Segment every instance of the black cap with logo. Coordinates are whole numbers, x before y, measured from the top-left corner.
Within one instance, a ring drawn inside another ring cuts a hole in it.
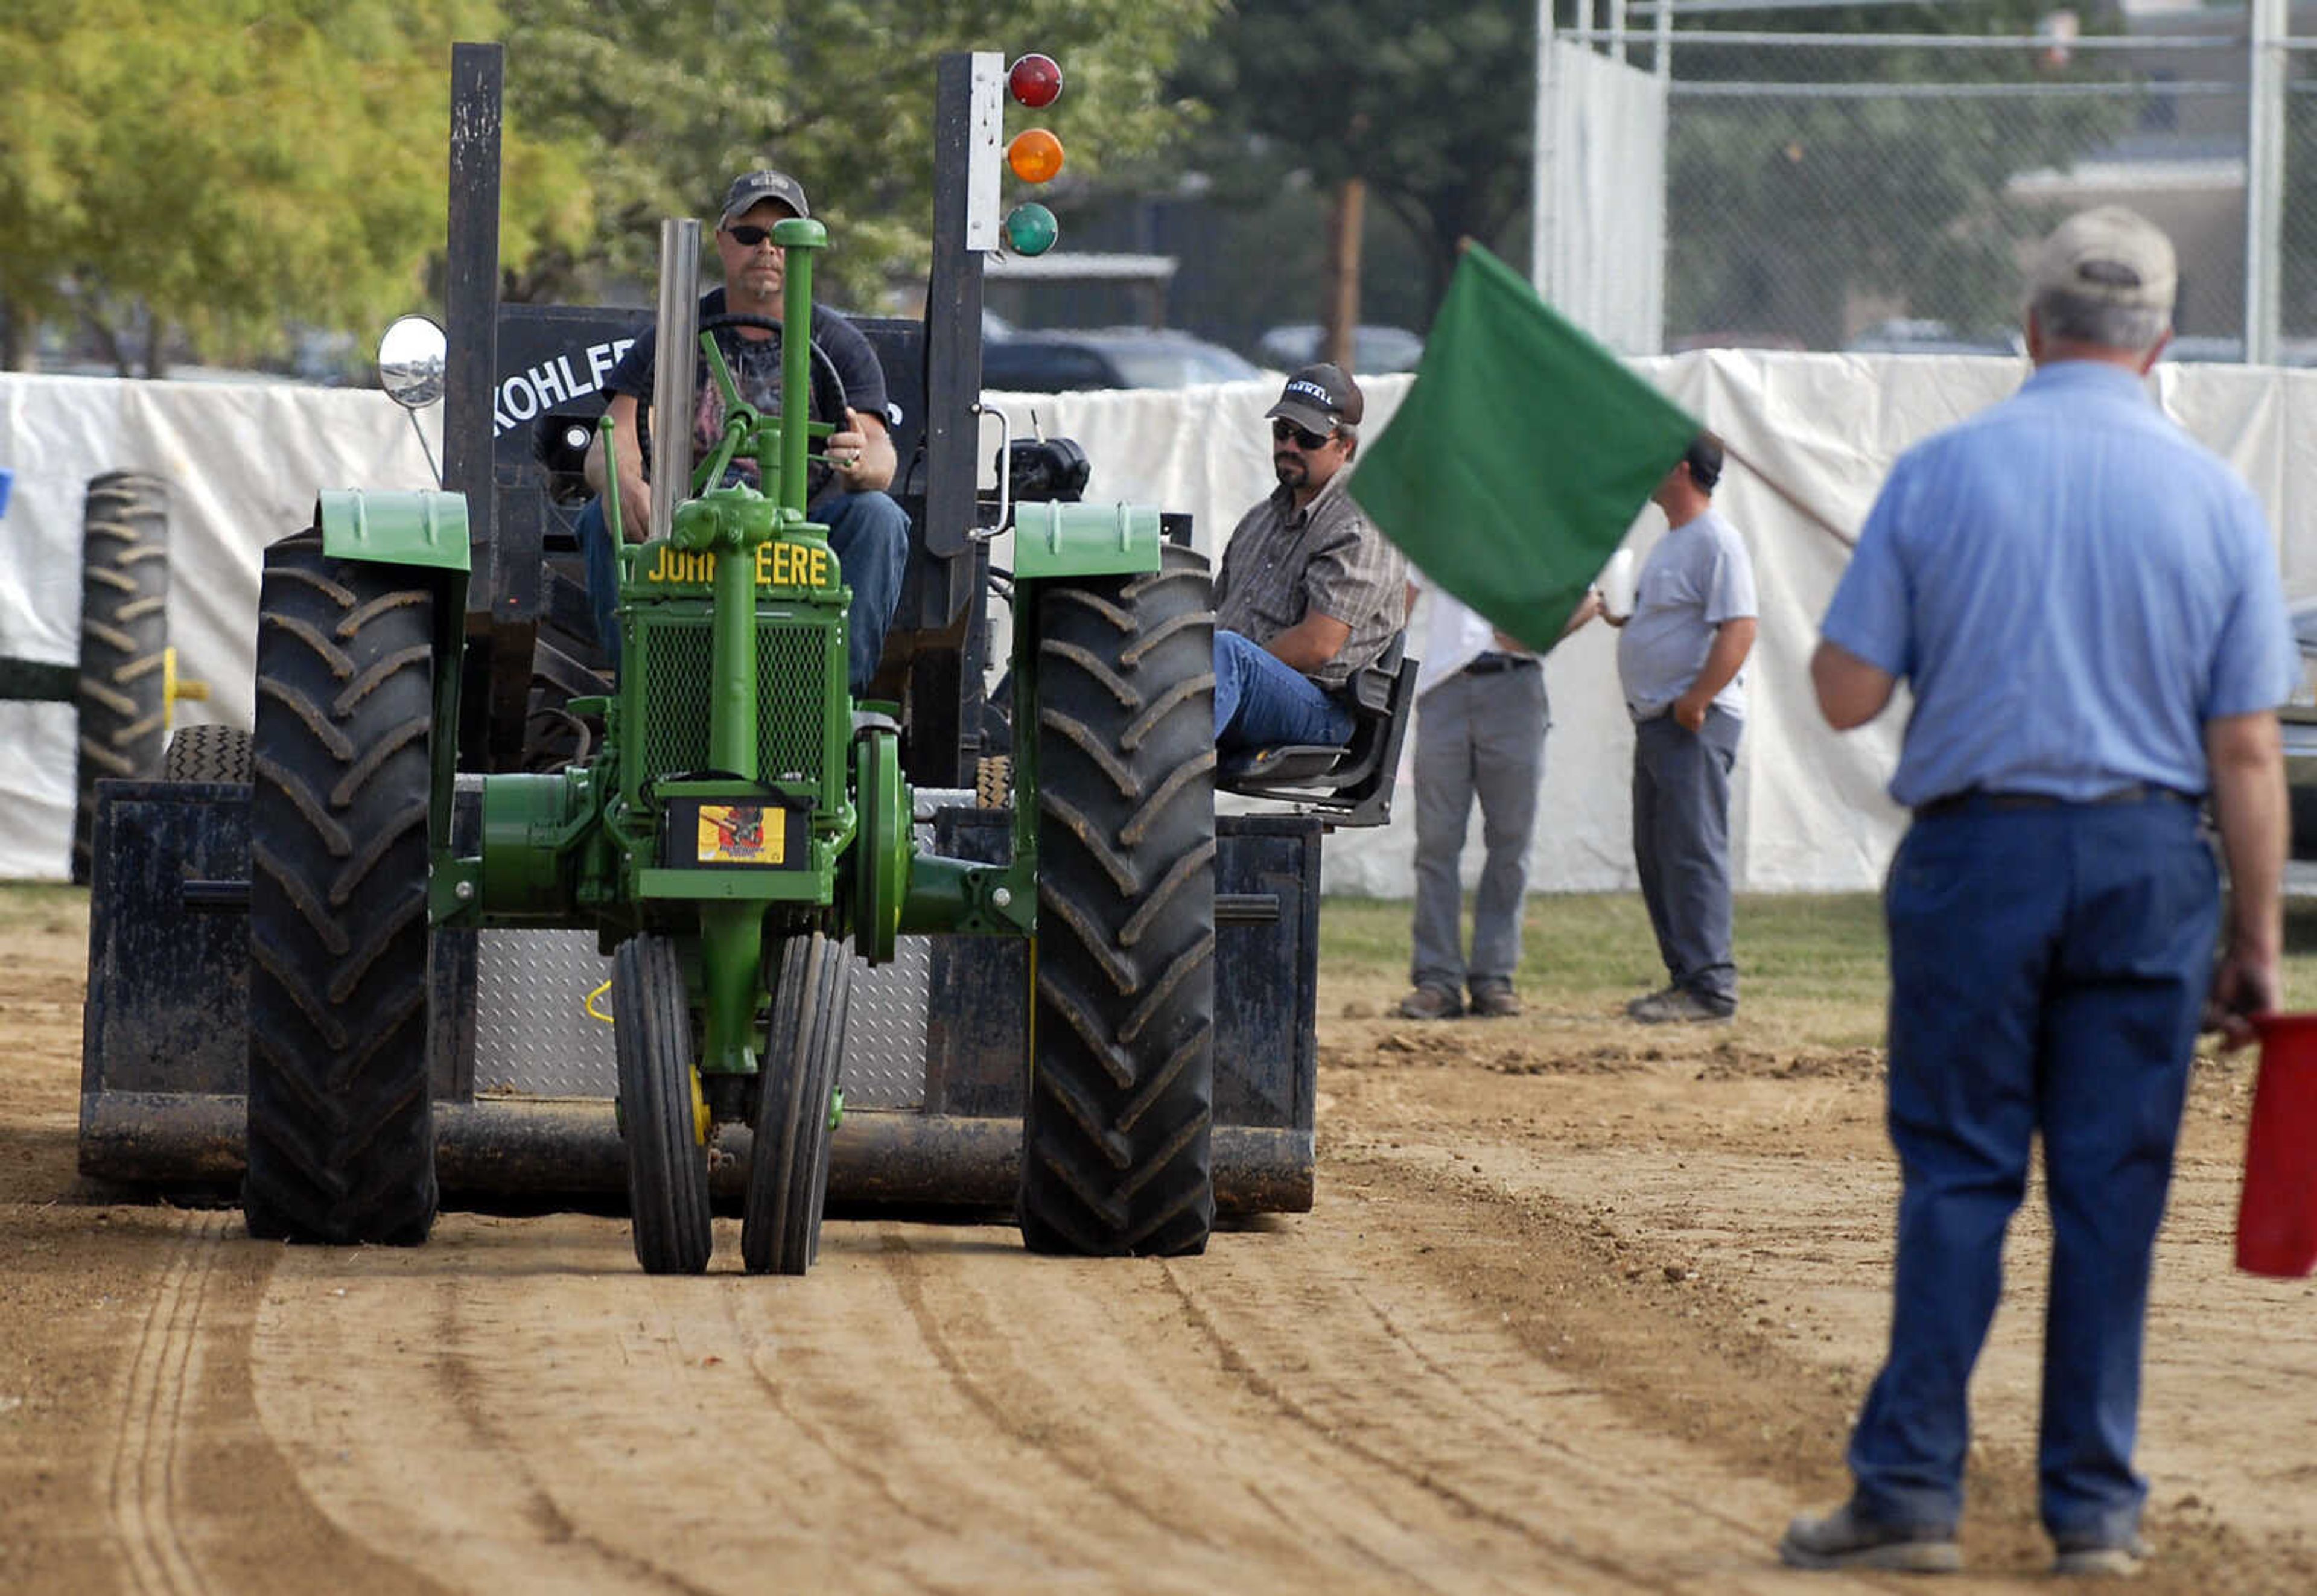
[[[728,228],[756,204],[768,200],[785,204],[799,219],[810,216],[804,191],[795,178],[777,170],[765,169],[743,175],[732,183],[724,199],[720,225]]]
[[[1356,383],[1337,365],[1322,363],[1301,368],[1287,380],[1279,400],[1266,413],[1267,417],[1284,417],[1316,433],[1331,434],[1340,425],[1358,425],[1364,413],[1364,398]]]

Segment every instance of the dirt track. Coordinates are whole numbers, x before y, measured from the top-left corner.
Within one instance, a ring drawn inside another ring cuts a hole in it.
[[[1592,1018],[1422,1027],[1374,1019],[1323,1020],[1320,1193],[1316,1212],[1220,1234],[1203,1259],[1096,1265],[1027,1258],[1006,1228],[841,1219],[805,1281],[739,1277],[737,1231],[720,1221],[718,1273],[696,1281],[639,1276],[619,1219],[447,1215],[424,1250],[333,1251],[251,1244],[232,1213],[103,1203],[72,1170],[85,917],[67,898],[0,944],[0,1585],[11,1592],[1199,1591],[1834,1592],[1914,1586],[1781,1572],[1767,1549],[1789,1511],[1838,1493],[1841,1432],[1880,1351],[1894,1178],[1881,1134],[1874,1057],[1782,1050],[1749,1025],[1664,1039]],[[2262,1284],[2230,1272],[2228,1240],[2249,1074],[2226,1063],[2202,1070],[2160,1273],[2142,1446],[2162,1556],[2141,1588],[2213,1596],[2317,1590],[2316,1286]],[[1981,1436],[1960,1591],[2051,1588],[2033,1519],[2032,1435],[2043,1231],[2028,1218],[1976,1396]],[[1322,1013],[1374,1011],[1386,993],[1333,991]]]

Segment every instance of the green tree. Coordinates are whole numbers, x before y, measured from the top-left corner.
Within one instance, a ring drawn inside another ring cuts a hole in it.
[[[1444,290],[1463,238],[1499,247],[1527,203],[1534,96],[1534,19],[1529,6],[1496,0],[1247,0],[1184,60],[1177,87],[1212,107],[1218,139],[1203,151],[1222,204],[1261,204],[1276,193],[1282,170],[1305,170],[1318,187],[1331,193],[1354,177],[1420,242],[1428,274],[1427,305]]]
[[[2057,68],[2033,52],[1689,46],[1676,51],[1677,88],[1668,146],[1668,330],[1740,329],[1837,344],[1862,304],[1984,327],[2016,309],[2016,245],[2047,224],[2044,212],[2006,198],[2009,178],[2035,167],[2062,167],[2125,130],[2139,110],[2133,98],[2012,93],[2055,77],[2069,88],[2116,76],[2111,60],[2083,50]],[[1534,7],[1490,0],[1248,0],[1185,58],[1176,85],[1213,107],[1212,134],[1197,153],[1226,208],[1273,204],[1283,173],[1302,170],[1326,193],[1355,177],[1425,246],[1427,303],[1436,302],[1466,236],[1524,260],[1535,87]],[[1958,33],[2027,31],[2048,8],[2045,0],[1735,13],[1716,23],[1744,31]],[[1737,85],[1881,85],[1879,98],[1761,94]],[[1965,85],[1982,97],[1909,97],[1910,87],[1933,83]],[[1557,0],[1557,26],[1578,24],[1577,0]],[[1647,61],[1645,22],[1633,59]]]
[[[12,338],[6,364],[22,364],[25,331],[40,319],[70,317],[97,338],[122,374],[160,375],[179,339],[205,353],[241,354],[279,347],[290,324],[366,330],[421,296],[426,263],[443,248],[449,40],[494,29],[497,13],[479,0],[19,0],[0,19],[0,304]],[[583,211],[515,203],[508,207],[514,250],[585,222]],[[523,165],[570,169],[551,152],[518,145]]]
[[[1064,189],[1114,159],[1154,149],[1192,110],[1165,96],[1164,78],[1182,44],[1214,19],[1223,0],[759,0],[607,9],[596,0],[505,0],[513,40],[507,67],[510,115],[561,147],[584,150],[597,218],[592,236],[536,251],[508,274],[513,299],[564,300],[590,295],[606,278],[649,274],[661,217],[690,214],[711,222],[724,186],[736,173],[770,163],[797,175],[832,232],[831,286],[858,303],[896,275],[922,267],[930,249],[933,100],[936,56],[953,49],[1041,49],[1061,63],[1067,85],[1060,102],[1034,119],[1059,133],[1069,154]],[[1006,125],[1016,131],[1033,120],[1017,107]]]

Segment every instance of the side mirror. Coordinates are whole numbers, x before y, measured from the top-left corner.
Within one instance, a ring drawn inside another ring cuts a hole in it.
[[[439,403],[443,397],[447,340],[443,328],[427,316],[411,315],[396,319],[381,336],[376,358],[380,386],[391,399],[413,412]]]

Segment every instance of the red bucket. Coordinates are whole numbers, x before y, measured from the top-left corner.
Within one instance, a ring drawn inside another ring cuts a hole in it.
[[[2250,1118],[2236,1241],[2236,1267],[2250,1273],[2291,1278],[2305,1277],[2317,1268],[2317,1012],[2256,1017],[2262,1048]]]

